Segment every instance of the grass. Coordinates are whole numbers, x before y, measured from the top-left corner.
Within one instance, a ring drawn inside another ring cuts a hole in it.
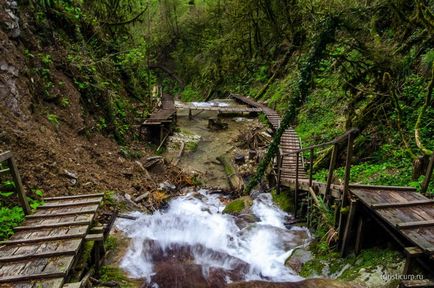
[[[107,265],[108,266],[103,266],[100,270],[100,279],[98,279],[102,282],[112,282],[112,281],[117,283],[123,288],[133,288],[137,287],[137,283],[127,277],[123,271],[118,267]]]

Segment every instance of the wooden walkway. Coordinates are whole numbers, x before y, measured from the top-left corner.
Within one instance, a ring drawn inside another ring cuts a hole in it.
[[[176,124],[176,108],[174,102],[174,96],[167,94],[162,94],[161,105],[158,109],[153,112],[142,124],[140,128],[140,133],[148,132],[148,136],[150,137],[150,140],[156,144],[162,145],[169,134],[170,135],[172,133],[174,125]]]
[[[78,257],[81,246],[82,247],[103,196],[103,194],[82,195],[48,198],[44,199],[45,205],[41,206],[34,214],[28,215],[21,226],[14,228],[16,232],[10,239],[0,242],[0,287],[38,288],[43,287],[63,287],[65,279]]]
[[[161,107],[152,113],[149,118],[145,120],[142,124],[142,126],[147,126],[160,125],[163,123],[172,123],[176,113],[176,110],[173,96],[168,94],[162,94],[162,100],[161,98],[162,103]]]
[[[336,220],[335,226],[338,231],[341,255],[345,256],[350,241],[353,237],[356,253],[361,250],[363,233],[370,233],[365,231],[365,220],[361,215],[361,207],[399,244],[404,248],[407,258],[403,274],[409,274],[412,266],[412,259],[418,258],[428,260],[421,262],[429,273],[434,273],[434,200],[428,198],[410,187],[374,186],[349,183],[353,143],[354,138],[358,131],[354,129],[329,142],[304,148],[301,147],[299,138],[292,128],[288,128],[282,135],[280,146],[280,155],[277,155],[278,185],[294,188],[295,216],[299,210],[298,207],[305,205],[307,199],[301,199],[298,194],[304,190],[304,195],[320,197],[328,204],[334,203],[338,208],[335,216]],[[334,146],[330,161],[327,183],[312,180],[314,150],[328,146]],[[275,130],[280,126],[280,116],[272,109],[247,97],[232,94],[231,97],[253,107],[261,108]],[[332,182],[338,154],[344,149],[346,158],[344,183],[335,186]],[[425,279],[424,281],[403,281],[402,286],[407,287],[434,287],[434,281]],[[426,191],[427,186],[432,175],[434,155],[432,155],[430,162],[422,191]],[[310,151],[309,170],[309,175],[306,175],[302,152]],[[339,207],[349,207],[348,215],[343,213]],[[346,149],[340,148],[346,144]],[[352,232],[358,235],[351,236]],[[354,224],[358,218],[358,224]]]
[[[300,140],[295,131],[291,126],[283,132],[280,144],[280,154],[291,154],[287,157],[283,158],[282,163],[280,163],[280,173],[281,173],[280,177],[282,182],[286,182],[295,179],[297,175],[296,171],[298,170],[298,175],[299,179],[307,179],[306,171],[305,173],[304,169],[304,165],[302,157],[298,157],[298,164],[297,166],[296,154],[292,154],[290,153],[302,148]],[[267,118],[274,130],[277,130],[280,124],[281,119],[279,114],[274,110],[270,108],[263,104],[257,102],[247,97],[236,94],[231,94],[231,97],[238,101],[253,107],[259,109],[265,114]]]
[[[180,104],[176,104],[176,108],[181,109],[185,109],[199,111],[216,111],[222,113],[253,113],[262,112],[262,108],[242,107],[233,107],[213,106],[197,106],[193,104],[184,104],[178,103]]]

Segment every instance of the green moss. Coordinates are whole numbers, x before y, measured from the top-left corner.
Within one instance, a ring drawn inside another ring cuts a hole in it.
[[[315,255],[313,259],[304,264],[301,270],[300,275],[304,277],[307,277],[319,275],[323,275],[326,270],[328,270],[326,277],[337,273],[342,270],[345,266],[350,265],[350,267],[343,272],[338,278],[339,280],[350,281],[356,279],[360,274],[361,269],[368,271],[376,269],[377,266],[387,267],[394,263],[398,263],[404,259],[397,251],[386,249],[375,248],[363,250],[359,255],[353,255],[346,258],[341,258],[338,252],[323,253],[322,249],[317,249],[320,242],[317,243],[313,245],[312,250],[313,254]],[[327,265],[328,269],[324,269]]]
[[[286,212],[290,212],[292,210],[293,206],[289,196],[285,191],[281,191],[278,195],[276,189],[273,189],[271,192],[274,203],[282,210]]]
[[[241,213],[246,207],[250,207],[252,205],[252,201],[250,197],[246,196],[243,196],[232,201],[228,204],[226,206],[224,210],[223,209],[223,213],[234,215],[237,215]]]
[[[185,149],[186,151],[195,152],[198,148],[198,142],[186,142],[185,145]]]
[[[111,266],[103,266],[100,270],[100,281],[103,282],[108,282],[113,281],[119,284],[121,286],[119,287],[128,288],[132,288],[137,287],[135,282],[127,277],[123,271],[120,268]]]

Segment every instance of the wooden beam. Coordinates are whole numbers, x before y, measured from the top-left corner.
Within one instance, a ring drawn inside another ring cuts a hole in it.
[[[97,209],[91,209],[93,210],[78,211],[66,212],[47,214],[46,214],[27,215],[26,218],[26,219],[30,219],[47,218],[55,218],[65,216],[83,215],[86,214],[94,214],[96,210]]]
[[[24,210],[24,214],[27,215],[31,214],[31,209],[28,203],[26,195],[22,184],[20,175],[14,158],[11,154],[10,157],[7,159],[11,174],[13,179],[15,183],[15,188],[18,195],[18,198],[23,209]]]
[[[66,251],[65,250],[61,251],[45,252],[31,254],[15,255],[3,257],[0,257],[0,263],[13,262],[19,261],[22,260],[27,260],[33,258],[45,258],[63,256],[68,256],[75,255],[77,254],[77,250],[68,250]]]
[[[430,226],[434,226],[434,220],[425,220],[423,221],[417,221],[400,223],[396,224],[397,228],[402,229],[407,229],[423,227]]]
[[[376,209],[396,208],[397,207],[405,207],[421,205],[433,204],[434,206],[434,200],[431,200],[428,199],[424,200],[417,200],[405,202],[385,203],[376,203],[371,205],[371,208]]]
[[[98,204],[102,201],[100,200],[91,200],[93,201],[88,201],[71,203],[53,204],[48,204],[38,207],[38,209],[59,208],[66,207],[82,206],[87,205],[93,205]]]
[[[343,230],[344,231],[344,235],[338,235],[341,240],[341,257],[345,257],[347,253],[347,249],[348,243],[350,240],[350,235],[355,217],[357,208],[357,200],[351,200],[350,208],[349,213],[348,219],[347,219],[345,227],[345,231],[342,229],[340,232],[339,230],[340,234]],[[343,227],[343,224],[340,225]]]
[[[49,241],[53,241],[70,239],[74,239],[81,238],[85,237],[86,233],[80,233],[76,234],[71,234],[61,235],[42,237],[38,238],[22,239],[18,239],[10,240],[0,241],[0,245],[13,245],[18,244],[33,243]]]
[[[51,197],[43,198],[44,201],[49,201],[64,200],[77,199],[88,198],[99,197],[103,197],[104,195],[104,193],[92,193],[94,194],[89,194],[75,195],[69,196]]]
[[[335,143],[333,147],[332,153],[329,166],[327,181],[326,188],[324,196],[324,200],[328,203],[328,197],[330,193],[330,189],[332,182],[334,171],[336,164],[338,149],[338,144]]]
[[[102,233],[98,233],[100,234],[90,234],[86,235],[85,240],[88,241],[103,241],[104,239],[104,234]]]
[[[39,229],[56,228],[72,226],[79,226],[90,225],[91,223],[91,221],[75,221],[70,222],[57,223],[49,224],[38,225],[26,226],[20,226],[13,228],[16,231],[34,230]]]
[[[417,191],[417,189],[413,187],[401,186],[389,186],[377,185],[373,185],[357,184],[353,183],[348,185],[350,186],[348,187],[353,188],[367,189],[388,190],[399,191],[412,192]]]
[[[427,169],[426,175],[421,187],[421,194],[426,194],[433,172],[434,166],[434,153],[433,153],[430,159]]]
[[[48,273],[41,273],[29,275],[6,276],[4,276],[0,277],[0,283],[9,283],[22,282],[41,279],[39,280],[57,278],[63,277],[62,278],[66,276],[66,272],[50,272]]]
[[[0,162],[3,162],[7,160],[12,157],[12,153],[9,151],[7,151],[0,154]]]

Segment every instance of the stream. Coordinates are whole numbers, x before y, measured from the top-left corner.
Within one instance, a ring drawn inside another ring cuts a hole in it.
[[[121,263],[121,267],[133,278],[143,278],[152,287],[166,287],[167,277],[174,277],[174,273],[186,274],[197,283],[211,283],[217,287],[223,287],[228,282],[249,280],[263,280],[277,282],[302,280],[303,279],[283,264],[295,248],[307,245],[311,238],[309,231],[305,228],[285,224],[290,216],[279,209],[271,200],[271,195],[267,193],[259,194],[254,200],[249,213],[237,216],[222,213],[224,206],[224,196],[202,189],[172,199],[166,209],[150,215],[134,212],[130,214],[138,219],[134,221],[126,220],[118,220],[116,225],[118,229],[131,239],[131,243]]]
[[[273,203],[271,195],[267,193],[258,194],[253,200],[252,206],[243,210],[243,214],[237,216],[221,213],[231,198],[215,192],[223,188],[228,189],[226,177],[223,167],[215,162],[215,156],[228,153],[246,153],[235,147],[238,135],[261,125],[257,119],[241,117],[224,118],[229,128],[218,131],[207,130],[208,118],[217,116],[216,112],[195,112],[193,119],[189,119],[187,110],[178,111],[178,132],[171,137],[165,157],[174,160],[179,150],[178,140],[196,139],[198,145],[194,151],[185,152],[178,165],[185,171],[199,171],[201,178],[210,189],[183,189],[183,195],[171,199],[165,209],[149,214],[138,212],[131,212],[137,220],[118,219],[116,223],[117,229],[131,241],[120,265],[131,278],[143,279],[144,287],[224,287],[233,282],[260,280],[274,282],[292,282],[304,279],[285,265],[285,261],[297,247],[305,247],[312,240],[308,229],[287,224],[293,218],[281,210]],[[232,101],[223,100],[211,104],[225,107],[239,105]]]

